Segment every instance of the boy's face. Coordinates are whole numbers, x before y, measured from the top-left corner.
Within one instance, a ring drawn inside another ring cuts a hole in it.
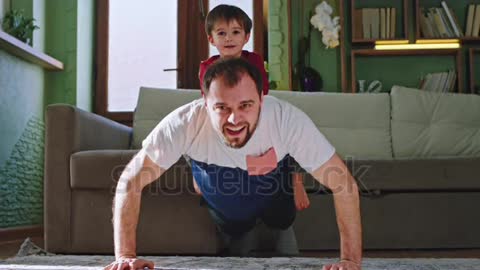
[[[208,38],[210,43],[217,48],[221,57],[240,57],[242,52],[243,46],[248,42],[250,34],[246,34],[244,29],[236,20],[226,21],[222,20],[215,23],[213,28]]]
[[[253,134],[257,126],[261,109],[263,99],[263,95],[259,96],[255,83],[250,76],[243,74],[239,82],[234,87],[229,87],[225,85],[222,78],[218,78],[212,81],[208,92],[204,97],[204,99],[209,117],[213,127],[216,131],[223,139],[225,144],[233,148],[241,148],[247,143]]]

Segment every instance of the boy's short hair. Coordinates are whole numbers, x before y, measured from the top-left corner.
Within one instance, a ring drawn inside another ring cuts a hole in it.
[[[225,85],[229,87],[233,87],[238,84],[243,74],[247,74],[255,83],[259,97],[263,92],[263,81],[262,76],[258,68],[242,58],[227,58],[225,59],[220,59],[210,66],[205,73],[202,87],[205,95],[208,94],[211,83],[216,79],[221,79]]]
[[[221,4],[212,9],[207,15],[205,22],[205,30],[207,35],[210,35],[212,31],[215,24],[216,23],[223,20],[229,22],[235,20],[242,26],[246,34],[250,34],[252,26],[252,21],[246,13],[241,9],[235,6],[231,5]]]

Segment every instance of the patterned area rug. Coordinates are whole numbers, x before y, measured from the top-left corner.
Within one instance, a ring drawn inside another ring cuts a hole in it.
[[[155,269],[172,270],[239,270],[243,269],[254,270],[285,270],[289,269],[294,270],[320,269],[323,264],[332,262],[335,259],[299,258],[243,258],[221,257],[143,257],[155,262]],[[77,269],[80,270],[95,270],[99,269],[111,262],[115,258],[111,256],[48,256],[30,255],[30,256],[10,258],[5,261],[0,261],[0,269],[46,270],[44,269],[65,270]],[[480,259],[388,259],[366,258],[363,263],[363,269],[368,270],[475,270],[480,269]]]
[[[323,258],[300,258],[302,257],[290,258],[279,257],[271,258],[247,258],[225,257],[188,257],[184,256],[166,257],[155,257],[142,257],[155,262],[155,269],[164,270],[241,270],[245,269],[252,270],[298,270],[321,269],[322,265],[334,262],[337,259],[331,258],[327,259]],[[101,269],[110,263],[114,260],[114,256],[90,256],[68,255],[56,255],[47,252],[35,245],[30,239],[26,239],[18,252],[17,256],[0,262],[0,269],[47,270],[45,269],[62,270],[70,270],[74,269],[85,270]],[[395,259],[373,258],[365,258],[362,265],[363,270],[480,270],[480,259]]]

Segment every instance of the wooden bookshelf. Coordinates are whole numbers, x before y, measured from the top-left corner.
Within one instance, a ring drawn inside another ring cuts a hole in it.
[[[420,42],[426,39],[435,41],[440,42],[447,39],[457,39],[464,43],[473,43],[480,42],[480,37],[465,36],[468,7],[471,4],[480,4],[480,0],[458,1],[460,0],[415,0],[415,5],[414,9],[415,17],[415,39]],[[454,17],[456,17],[461,31],[463,35],[462,37],[434,38],[428,38],[423,36],[421,32],[420,15],[421,17],[421,8],[442,8],[441,2],[444,1],[453,12]]]
[[[458,93],[462,93],[464,88],[463,84],[464,78],[464,73],[462,57],[462,51],[458,49],[445,49],[423,50],[384,50],[362,49],[356,50],[351,50],[351,85],[352,93],[357,93],[357,77],[356,64],[357,58],[362,57],[368,57],[403,56],[416,56],[420,57],[425,56],[450,56],[455,58],[455,66],[457,78],[456,84]]]
[[[475,85],[477,81],[475,80],[480,80],[480,78],[479,74],[480,70],[476,70],[475,67],[475,59],[480,62],[480,48],[470,48],[469,51],[469,71],[470,92],[473,93],[480,94],[480,89],[476,91],[475,90]],[[476,86],[480,88],[480,84]]]
[[[363,0],[351,0],[351,8],[350,12],[351,20],[351,37],[352,43],[365,44],[370,44],[374,43],[379,40],[408,40],[409,34],[408,19],[409,17],[408,12],[408,8],[409,0],[391,0],[387,1],[383,0],[379,1],[373,1],[373,5],[371,0],[367,1]],[[359,34],[364,32],[359,28],[363,28],[363,25],[359,25],[363,18],[357,15],[360,9],[358,8],[388,8],[392,7],[392,3],[396,5],[393,6],[400,8],[396,8],[396,14],[395,25],[396,33],[393,38],[379,38],[375,39],[371,38],[363,38],[363,33],[360,37]],[[401,31],[397,30],[401,29]]]
[[[48,70],[57,71],[63,70],[63,63],[55,59],[50,56],[36,50],[27,44],[0,30],[0,48],[11,54],[19,57],[25,60],[38,65]]]

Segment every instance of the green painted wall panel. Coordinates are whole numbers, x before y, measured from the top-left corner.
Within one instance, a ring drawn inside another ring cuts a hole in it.
[[[289,43],[290,37],[288,21],[289,21],[288,6],[289,1],[284,0],[269,1],[269,24],[270,28],[268,32],[269,48],[268,62],[269,64],[269,80],[275,82],[277,90],[285,90],[290,89],[290,82],[291,78],[290,69],[290,64]]]
[[[23,10],[25,16],[30,17],[34,16],[33,15],[33,5],[32,1],[34,0],[13,0],[15,1],[10,1],[12,10],[13,9],[19,10]]]
[[[46,75],[46,79],[45,100],[46,104],[59,103],[64,103],[76,105],[76,80],[77,64],[76,49],[77,39],[76,0],[50,0],[46,2],[46,40],[45,49],[46,53],[54,56],[64,64],[64,72],[51,72]]]

